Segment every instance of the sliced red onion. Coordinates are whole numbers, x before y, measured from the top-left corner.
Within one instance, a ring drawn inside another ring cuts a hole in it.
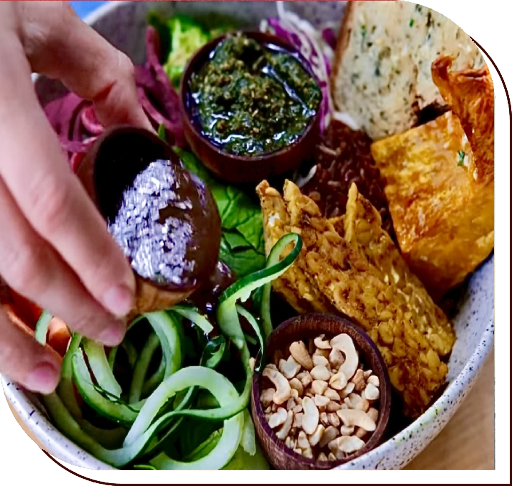
[[[337,36],[333,29],[331,28],[324,28],[322,31],[322,37],[325,42],[333,49],[335,49],[337,42]]]
[[[156,32],[151,26],[146,32],[146,39],[147,61],[145,65],[136,67],[135,75],[139,100],[144,110],[155,127],[163,124],[167,132],[167,140],[182,147],[186,145],[179,111],[179,99],[178,95],[172,86],[159,60],[159,44]],[[104,127],[98,120],[91,102],[83,99],[73,93],[69,93],[49,103],[43,108],[51,125],[58,136],[63,150],[67,152],[73,170],[77,169],[83,156],[87,152],[97,136],[104,132]]]
[[[96,135],[100,135],[104,131],[104,127],[98,120],[95,113],[93,105],[89,105],[84,108],[81,113],[81,121],[85,129],[90,133]]]
[[[144,69],[138,69],[140,83],[152,98],[156,99],[162,106],[165,116],[156,108],[149,113],[150,117],[157,110],[166,122],[159,121],[158,123],[164,123],[165,127],[174,137],[176,145],[183,147],[185,145],[185,141],[182,122],[179,110],[179,98],[178,94],[174,89],[167,75],[164,70],[159,58],[159,43],[157,33],[153,27],[149,26],[146,30],[146,45],[147,61],[146,66],[149,70],[150,76],[143,75]]]

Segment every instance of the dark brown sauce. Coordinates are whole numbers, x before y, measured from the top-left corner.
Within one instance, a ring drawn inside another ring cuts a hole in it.
[[[138,275],[161,285],[170,285],[175,287],[194,286],[201,252],[196,242],[193,217],[194,197],[193,191],[182,191],[191,184],[190,175],[183,171],[173,170],[170,160],[155,160],[136,176],[132,184],[125,189],[120,207],[115,217],[108,221],[109,231],[131,261],[132,267]],[[200,201],[200,206],[204,206],[204,201]]]
[[[218,300],[223,291],[229,287],[236,279],[233,273],[225,263],[219,261],[216,266],[215,270],[210,276],[209,280],[203,284],[203,286],[190,297],[188,301],[198,307],[203,312],[207,313],[210,318],[215,319],[215,312]]]
[[[129,260],[134,271],[140,277],[168,290],[182,290],[194,288],[207,281],[217,264],[220,242],[220,220],[215,203],[206,185],[194,175],[188,172],[168,146],[134,131],[126,131],[105,139],[98,149],[94,160],[94,180],[97,203],[106,221],[110,232]]]

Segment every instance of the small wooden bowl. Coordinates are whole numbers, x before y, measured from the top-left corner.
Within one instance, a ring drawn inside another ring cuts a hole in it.
[[[181,162],[171,146],[164,142],[155,134],[145,129],[128,126],[118,126],[106,130],[95,142],[80,165],[77,174],[85,189],[98,208],[103,217],[107,220],[113,216],[113,212],[119,204],[120,198],[127,180],[132,179],[144,165],[158,159],[170,160],[174,164],[182,166]],[[163,285],[135,274],[136,286],[135,305],[127,320],[142,313],[166,309],[187,298],[214,272],[219,253],[221,228],[217,207],[209,190],[205,187],[203,195],[203,204],[202,211],[194,215],[201,220],[202,247],[208,248],[208,255],[203,257],[194,276],[195,283],[176,286]],[[121,162],[129,160],[135,162],[128,166]]]
[[[213,143],[201,133],[201,128],[197,114],[193,113],[193,101],[189,86],[191,76],[199,71],[208,60],[210,55],[215,48],[227,35],[222,35],[211,41],[200,49],[189,62],[182,77],[180,89],[180,110],[184,126],[185,136],[193,151],[203,164],[221,178],[234,183],[255,182],[296,169],[304,159],[308,158],[312,153],[317,139],[320,116],[320,109],[310,121],[300,138],[288,146],[277,151],[266,154],[251,156],[235,155],[224,151]],[[315,79],[308,65],[295,48],[281,38],[269,34],[258,32],[244,32],[244,34],[262,44],[272,44],[281,47],[294,54],[311,76]]]
[[[272,333],[267,342],[266,354],[267,362],[271,361],[275,351],[280,350],[285,350],[292,342],[316,337],[321,334],[325,334],[327,338],[331,338],[341,333],[346,333],[352,338],[360,356],[360,361],[378,377],[380,382],[379,415],[376,428],[363,448],[341,460],[333,461],[318,461],[306,458],[290,449],[278,438],[267,422],[260,401],[260,391],[261,373],[255,373],[253,379],[251,405],[252,415],[257,435],[264,452],[267,458],[274,468],[291,470],[332,469],[366,453],[376,447],[381,441],[388,425],[391,407],[391,387],[385,363],[379,351],[369,336],[354,324],[346,319],[326,314],[307,314],[287,320],[283,323]]]

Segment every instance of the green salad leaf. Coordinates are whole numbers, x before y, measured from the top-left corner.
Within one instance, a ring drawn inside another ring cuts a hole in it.
[[[175,147],[174,151],[178,154],[186,168],[195,174],[207,184],[217,204],[221,220],[222,232],[220,252],[219,258],[240,278],[263,268],[266,262],[263,234],[263,222],[260,206],[241,190],[221,181],[212,175],[193,153]]]
[[[217,36],[234,29],[234,26],[229,22],[221,22],[210,30],[206,28],[198,22],[190,17],[181,14],[177,14],[168,19],[164,19],[158,12],[149,12],[148,22],[158,31],[161,47],[161,57],[164,69],[174,88],[178,89],[185,66],[192,56],[205,44]]]
[[[188,61],[194,54],[197,50],[209,41],[210,37],[197,22],[187,16],[179,15],[174,15],[168,22],[170,34],[170,51],[167,60],[164,65],[164,69],[171,82],[175,89],[178,89],[183,72]]]

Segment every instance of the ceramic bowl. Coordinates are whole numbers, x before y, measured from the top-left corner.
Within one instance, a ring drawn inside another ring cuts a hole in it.
[[[492,255],[470,279],[465,293],[459,303],[459,310],[453,321],[457,335],[457,339],[449,360],[449,371],[446,388],[442,394],[422,416],[391,438],[368,453],[338,467],[337,469],[401,469],[418,455],[439,433],[452,417],[472,388],[493,345],[494,339],[494,256]],[[101,8],[88,18],[89,23],[111,42],[124,51],[137,63],[143,63],[145,54],[144,35],[149,10],[156,9],[169,16],[175,13],[187,14],[195,17],[207,26],[213,26],[219,17],[231,16],[239,22],[240,28],[257,30],[260,19],[277,15],[275,2],[113,2]],[[81,467],[93,469],[112,469],[108,466],[85,452],[59,433],[50,423],[37,397],[20,389],[14,384],[3,380],[4,391],[8,400],[26,426],[47,451],[66,462]],[[291,2],[288,7],[317,26],[344,16],[345,2]],[[41,78],[36,82],[36,90],[42,102],[47,102],[63,93],[64,89],[58,82]]]
[[[182,78],[180,92],[180,110],[184,124],[185,136],[193,151],[207,167],[221,178],[235,183],[256,182],[296,169],[313,151],[319,127],[320,111],[312,118],[299,138],[291,144],[274,152],[251,156],[231,154],[211,142],[207,137],[203,135],[190,88],[190,81],[194,74],[198,73],[209,59],[216,47],[227,37],[222,35],[203,46],[194,56],[187,65]],[[301,62],[305,69],[311,71],[300,55],[290,44],[278,37],[260,32],[248,32],[244,34],[261,45],[275,45],[282,48],[296,56]]]

